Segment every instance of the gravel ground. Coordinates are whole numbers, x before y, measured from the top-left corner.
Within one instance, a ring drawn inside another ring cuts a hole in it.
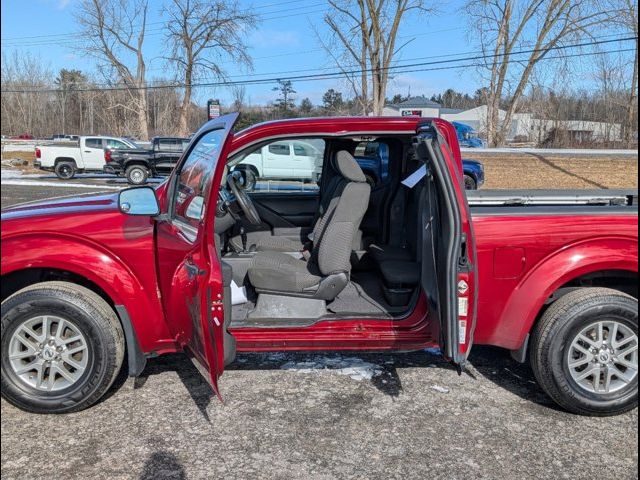
[[[390,355],[344,354],[243,354],[230,366],[221,381],[225,404],[212,397],[207,383],[183,355],[173,355],[150,360],[144,376],[135,383],[122,376],[102,402],[86,411],[69,415],[49,416],[26,414],[1,400],[1,473],[3,479],[70,478],[120,479],[291,478],[317,479],[468,478],[606,478],[627,479],[638,478],[638,410],[613,418],[582,418],[559,410],[537,385],[528,366],[514,363],[504,350],[477,346],[472,354],[468,372],[460,376],[436,356],[426,352]],[[517,160],[499,157],[484,160],[488,175],[487,188],[572,188],[605,186],[611,188],[637,187],[637,160],[602,160],[572,161]],[[100,191],[100,186],[119,184],[92,178],[79,180],[90,186],[86,189],[2,184],[2,207],[30,200]],[[529,183],[538,178],[546,178],[544,185]]]
[[[592,478],[606,472],[607,478],[626,479],[637,478],[637,411],[610,419],[579,417],[557,410],[536,384],[528,367],[514,363],[503,351],[477,347],[468,372],[461,377],[436,357],[425,352],[390,355],[304,355],[262,354],[240,355],[221,380],[225,404],[212,397],[208,386],[184,355],[174,355],[152,360],[138,386],[122,379],[106,400],[83,412],[58,417],[25,414],[2,401],[2,478],[93,478],[97,479],[210,478],[398,479],[541,478]],[[319,369],[312,366],[333,364],[333,368]]]

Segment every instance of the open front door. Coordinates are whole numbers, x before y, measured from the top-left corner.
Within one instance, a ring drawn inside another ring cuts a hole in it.
[[[462,161],[452,152],[459,152],[455,131],[451,125],[435,120],[421,126],[418,130],[416,150],[419,157],[427,166],[425,202],[429,202],[422,219],[424,246],[422,268],[423,287],[429,299],[431,311],[440,320],[440,342],[443,355],[462,371],[472,344],[476,318],[477,295],[478,291],[477,284],[475,243],[469,208],[465,193],[462,172]]]
[[[235,355],[235,342],[227,330],[230,312],[230,299],[229,288],[231,273],[219,260],[214,234],[216,198],[223,171],[219,162],[225,162],[232,127],[237,119],[238,114],[230,114],[208,122],[195,136],[168,182],[165,206],[166,212],[158,219],[156,228],[158,273],[163,303],[169,325],[176,341],[183,346],[220,398],[218,380],[226,364],[232,361]]]

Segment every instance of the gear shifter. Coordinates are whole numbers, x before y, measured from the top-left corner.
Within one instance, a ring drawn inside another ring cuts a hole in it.
[[[240,227],[240,233],[242,245],[243,252],[246,252],[247,250],[247,244],[248,240],[245,228],[244,227]]]

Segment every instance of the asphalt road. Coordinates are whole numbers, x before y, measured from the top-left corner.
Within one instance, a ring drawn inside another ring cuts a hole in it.
[[[105,399],[87,411],[68,415],[46,416],[23,413],[3,400],[1,406],[1,478],[187,479],[216,478],[392,479],[601,478],[629,479],[638,477],[638,411],[611,418],[580,417],[558,410],[537,385],[528,366],[516,364],[500,349],[475,347],[467,372],[461,376],[429,352],[387,355],[373,354],[243,354],[228,368],[220,382],[225,401],[224,405],[212,396],[208,385],[183,355],[173,355],[150,360],[144,376],[135,383],[121,377]],[[51,196],[74,194],[65,188],[2,186],[2,205]]]

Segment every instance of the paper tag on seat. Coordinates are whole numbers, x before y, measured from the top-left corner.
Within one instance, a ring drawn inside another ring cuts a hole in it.
[[[410,175],[404,180],[400,183],[409,188],[414,188],[427,174],[427,169],[425,165],[424,165]]]

